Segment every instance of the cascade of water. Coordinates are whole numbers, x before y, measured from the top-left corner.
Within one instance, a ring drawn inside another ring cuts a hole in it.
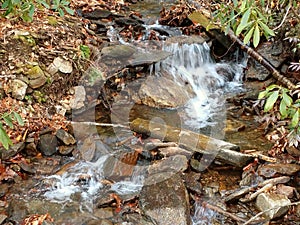
[[[167,71],[173,76],[174,80],[184,88],[188,85],[192,88],[195,96],[186,104],[186,111],[188,119],[184,122],[188,125],[195,128],[199,128],[204,127],[210,124],[208,121],[215,112],[219,110],[217,109],[224,104],[224,99],[221,98],[227,90],[228,91],[237,90],[241,86],[242,68],[241,64],[215,63],[210,54],[210,49],[207,43],[205,42],[202,44],[185,44],[173,43],[164,45],[163,50],[167,51],[173,54],[165,60],[157,64],[152,68],[159,77],[162,71]],[[216,96],[220,96],[217,99]]]

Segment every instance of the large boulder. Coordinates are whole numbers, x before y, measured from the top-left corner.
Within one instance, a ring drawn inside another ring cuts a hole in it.
[[[190,97],[187,91],[180,85],[173,80],[165,77],[159,76],[149,76],[141,86],[139,92],[138,92],[141,103],[152,107],[163,108],[176,108],[184,106],[188,101]]]
[[[147,178],[140,194],[140,204],[142,211],[159,225],[187,225],[191,224],[190,217],[189,207],[189,203],[187,191],[181,178],[179,174],[174,174],[166,172],[167,173],[161,173],[155,174]]]

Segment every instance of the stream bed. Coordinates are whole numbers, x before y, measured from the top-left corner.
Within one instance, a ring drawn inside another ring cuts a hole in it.
[[[245,220],[249,219],[249,213],[258,211],[251,206],[244,206],[225,203],[222,199],[229,191],[239,188],[243,170],[214,160],[205,169],[197,171],[197,167],[192,165],[191,161],[201,161],[202,154],[196,152],[192,153],[180,148],[177,144],[160,140],[154,135],[142,135],[132,131],[129,124],[138,118],[163,125],[204,134],[211,138],[221,139],[239,146],[241,151],[250,150],[266,151],[270,148],[263,136],[263,129],[256,128],[258,123],[249,115],[236,116],[236,106],[226,100],[247,92],[242,83],[245,60],[242,54],[237,53],[236,59],[228,62],[217,62],[210,56],[210,46],[206,41],[192,40],[186,36],[184,40],[177,30],[170,28],[175,35],[168,40],[154,43],[156,44],[124,43],[116,33],[109,39],[116,40],[115,47],[121,43],[126,46],[139,46],[143,52],[159,45],[160,51],[169,52],[169,56],[152,64],[140,79],[125,82],[111,103],[109,111],[103,104],[79,115],[72,115],[75,122],[95,122],[101,124],[113,124],[108,126],[84,125],[74,125],[74,135],[77,141],[77,148],[71,156],[52,156],[48,161],[36,158],[36,163],[39,167],[38,173],[26,180],[20,181],[20,185],[10,188],[10,203],[7,211],[12,221],[20,221],[29,214],[48,214],[55,220],[46,224],[80,225],[105,224],[138,224],[149,225],[153,224],[178,225],[235,224],[233,219],[225,216],[206,205],[212,205],[224,210],[229,210]],[[145,87],[153,85],[148,94],[155,93],[165,85],[160,79],[168,77],[176,86],[166,86],[169,93],[174,89],[172,95],[177,101],[184,93],[188,96],[183,105],[180,101],[174,108],[164,107],[170,101],[153,96],[137,100],[136,93],[142,96]],[[163,3],[156,1],[142,1],[134,5],[132,9],[150,17],[153,23],[145,25],[147,31],[168,29],[157,24],[155,20]],[[157,128],[153,126],[153,134]],[[159,103],[159,107],[152,107]]]

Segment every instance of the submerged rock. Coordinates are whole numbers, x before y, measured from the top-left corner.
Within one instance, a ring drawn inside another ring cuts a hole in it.
[[[140,204],[142,211],[159,225],[190,225],[189,201],[187,191],[181,178],[179,174],[161,173],[150,176],[146,179],[145,184],[140,194]]]

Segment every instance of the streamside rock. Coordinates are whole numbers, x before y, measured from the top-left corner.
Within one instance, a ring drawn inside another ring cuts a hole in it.
[[[60,140],[66,145],[72,145],[76,143],[76,141],[74,137],[70,134],[64,130],[63,129],[59,129],[58,131],[57,129],[56,136],[59,140]]]
[[[300,171],[300,165],[294,164],[288,164],[278,163],[276,164],[269,164],[261,165],[257,170],[258,175],[269,178],[272,177],[274,177],[276,175],[293,175],[299,171]]]
[[[256,200],[256,205],[260,211],[267,211],[264,213],[269,219],[273,219],[282,216],[288,211],[289,207],[290,206],[286,206],[292,202],[284,195],[277,194],[271,193],[263,193],[259,194]],[[268,210],[271,209],[273,210]]]
[[[150,166],[149,167],[148,172],[151,174],[169,172],[175,172],[173,173],[181,172],[185,171],[188,167],[188,161],[185,155],[176,155],[167,158],[163,160],[158,161]]]
[[[141,191],[139,200],[141,209],[144,213],[159,225],[189,225],[191,224],[189,208],[189,200],[187,191],[183,182],[179,174],[165,173],[159,173],[151,176],[146,179],[144,186]]]
[[[183,106],[187,103],[190,98],[188,92],[184,90],[181,86],[174,81],[174,80],[163,77],[149,76],[141,86],[138,94],[142,104],[158,108],[177,108]]]
[[[38,147],[42,154],[46,156],[50,156],[56,153],[57,149],[58,143],[56,136],[51,134],[45,134],[40,136],[40,139]]]
[[[30,88],[35,89],[36,89],[44,85],[47,81],[47,79],[42,69],[38,66],[35,66],[29,70],[28,73],[27,77],[29,78],[29,84]]]
[[[10,88],[12,93],[12,97],[17,99],[19,100],[23,100],[26,94],[26,89],[27,91],[28,86],[24,81],[17,79],[13,79],[15,80],[12,80],[10,84]]]

